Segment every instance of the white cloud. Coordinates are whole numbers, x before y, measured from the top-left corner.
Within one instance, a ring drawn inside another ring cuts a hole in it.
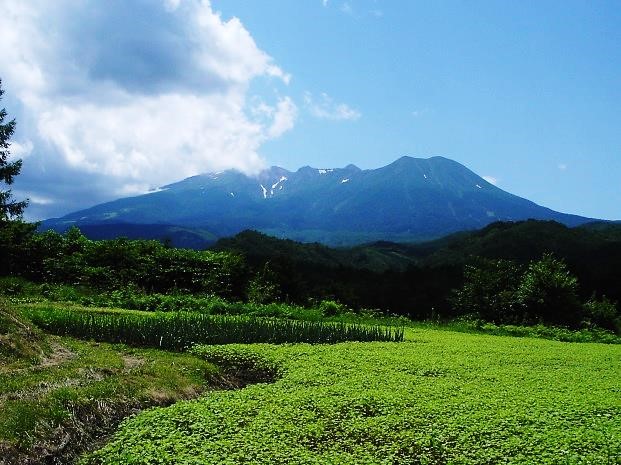
[[[54,204],[55,200],[49,197],[42,196],[32,192],[26,192],[19,190],[15,190],[13,193],[13,197],[18,200],[28,199],[30,205],[37,205],[42,206]]]
[[[335,103],[329,95],[325,93],[320,94],[320,98],[316,101],[310,92],[306,92],[304,95],[305,106],[313,116],[321,119],[336,120],[356,120],[361,117],[361,113],[358,111],[343,103]]]
[[[26,140],[22,142],[12,141],[10,144],[9,150],[11,159],[22,159],[26,158],[31,155],[33,148],[33,144],[31,140]]]
[[[557,165],[557,168],[561,171],[566,171],[568,167],[565,163],[561,163]]]
[[[482,176],[482,178],[491,184],[496,186],[498,184],[499,180],[498,178],[491,176]]]
[[[327,7],[328,5],[328,0],[322,0],[322,3],[324,7]]]
[[[264,102],[258,115],[248,95],[249,84],[256,78],[268,79],[272,86],[286,85],[292,77],[273,62],[270,56],[259,48],[238,18],[223,19],[206,0],[164,0],[160,3],[141,4],[71,0],[45,1],[4,0],[0,20],[0,43],[4,44],[0,58],[0,72],[4,88],[18,103],[18,130],[21,121],[29,121],[32,132],[11,147],[13,156],[37,158],[37,167],[61,178],[71,177],[77,185],[72,193],[85,203],[130,193],[137,193],[202,172],[234,168],[253,174],[266,165],[259,153],[261,145],[293,128],[297,112],[294,102],[287,96],[270,103]],[[26,187],[32,199],[54,198],[53,194],[33,185]],[[26,164],[22,176],[28,184]]]
[[[346,14],[349,15],[353,15],[353,9],[352,5],[348,2],[344,2],[341,6],[341,11]]]
[[[36,195],[37,194],[31,194],[25,196],[29,201],[31,203],[39,205],[50,205],[54,203],[54,200],[50,198],[45,197]]]
[[[297,116],[297,107],[289,97],[280,100],[277,105],[274,113],[272,124],[269,129],[268,134],[270,138],[276,138],[293,128],[295,120]]]

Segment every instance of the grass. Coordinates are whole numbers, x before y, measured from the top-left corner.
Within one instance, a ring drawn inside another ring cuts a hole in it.
[[[190,354],[178,354],[149,349],[137,349],[126,346],[86,342],[46,335],[35,329],[29,321],[5,302],[0,302],[0,341],[3,345],[0,369],[0,464],[67,463],[79,452],[113,430],[122,418],[147,406],[167,405],[177,400],[192,398],[211,386],[220,386],[227,381],[213,364]]]
[[[334,345],[254,345],[198,346],[193,352],[212,362],[240,367],[255,365],[273,368],[281,375],[275,383],[253,385],[239,391],[215,392],[195,401],[177,403],[171,407],[152,409],[125,421],[110,443],[82,461],[86,464],[456,464],[621,464],[621,346],[597,344],[571,344],[547,340],[460,333],[427,329],[407,330],[409,343],[346,343]]]
[[[241,343],[287,343],[298,342],[321,343],[335,343],[345,341],[399,341],[403,339],[403,329],[342,323],[315,322],[232,316],[213,316],[192,312],[143,313],[134,311],[111,313],[75,308],[67,309],[59,305],[27,306],[26,313],[31,321],[45,330],[58,335],[70,335],[75,337],[147,347],[156,347],[174,350],[184,350],[197,343],[214,344]]]
[[[18,312],[6,301],[0,299],[0,364],[27,364],[38,360],[49,349],[43,336],[40,331],[29,322],[24,320]]]
[[[547,326],[540,324],[532,326],[506,325],[498,325],[480,320],[470,321],[461,321],[457,320],[443,324],[446,329],[454,331],[495,335],[502,336],[525,337],[549,339],[563,342],[590,343],[621,344],[621,336],[607,330],[597,327],[592,327],[573,330],[568,328]]]
[[[176,354],[153,350],[135,349],[120,345],[100,344],[51,337],[52,352],[39,363],[17,369],[0,365],[0,456],[11,459],[8,463],[24,463],[34,457],[44,463],[46,457],[66,458],[110,432],[122,418],[145,407],[155,405],[167,405],[177,400],[195,397],[218,379],[218,370],[212,364],[188,354]]]

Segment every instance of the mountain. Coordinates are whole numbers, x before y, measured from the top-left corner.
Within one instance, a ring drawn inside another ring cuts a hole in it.
[[[253,229],[276,236],[307,242],[315,241],[333,245],[345,245],[381,240],[405,242],[432,239],[458,231],[478,229],[496,221],[517,221],[531,218],[557,221],[569,226],[576,226],[594,220],[583,217],[556,212],[501,190],[457,162],[441,157],[425,159],[402,157],[389,165],[375,170],[362,170],[353,165],[335,169],[315,169],[307,166],[293,172],[275,166],[252,178],[234,170],[199,175],[165,186],[156,192],[110,202],[44,222],[43,227],[62,231],[73,225],[112,232],[134,225],[174,225],[183,227],[186,232],[199,228],[201,237],[226,237],[247,229]]]

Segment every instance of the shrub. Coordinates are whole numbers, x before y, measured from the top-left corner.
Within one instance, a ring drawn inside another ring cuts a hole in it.
[[[323,316],[330,317],[339,315],[349,312],[348,308],[344,305],[336,301],[332,300],[324,300],[319,304],[319,308]]]
[[[12,268],[6,270],[0,265],[0,272],[11,273],[39,282],[61,284],[84,285],[107,290],[135,286],[150,292],[166,292],[177,291],[197,293],[209,293],[229,297],[241,297],[245,272],[245,264],[242,258],[236,254],[225,252],[199,251],[167,248],[158,241],[120,239],[93,241],[88,239],[75,227],[63,235],[52,231],[26,236],[19,247],[15,246],[11,249],[18,258],[10,258]],[[2,241],[4,236],[0,233],[0,251],[4,251]]]
[[[249,302],[257,303],[261,304],[274,302],[279,300],[280,294],[279,286],[277,281],[277,277],[271,269],[268,262],[263,266],[263,269],[256,273],[254,277],[250,281],[248,285],[247,296]]]
[[[621,334],[621,314],[620,314],[616,303],[612,302],[605,297],[598,301],[594,296],[591,299],[584,304],[585,315],[591,325],[592,324]]]
[[[562,325],[567,324],[574,327],[578,326],[581,318],[582,310],[578,297],[578,287],[577,278],[570,273],[565,263],[549,254],[546,254],[538,261],[529,264],[523,276],[516,294],[519,302],[523,307],[526,315],[526,320],[533,322],[539,320],[545,323]]]
[[[506,260],[496,260],[480,259],[477,264],[465,266],[464,277],[465,282],[462,288],[454,292],[450,300],[457,312],[464,315],[474,315],[478,318],[499,323],[521,323],[523,319],[522,308],[518,305],[517,290],[520,281],[521,271],[520,267],[513,262]]]

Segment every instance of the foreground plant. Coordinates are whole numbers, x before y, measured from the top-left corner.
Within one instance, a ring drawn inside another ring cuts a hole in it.
[[[109,342],[119,342],[132,345],[177,350],[184,350],[198,343],[211,344],[244,343],[287,343],[298,342],[321,343],[336,343],[346,341],[403,341],[403,329],[386,327],[349,324],[228,316],[214,316],[191,312],[159,313],[129,312],[100,313],[83,309],[65,309],[61,307],[50,306],[48,307],[31,307],[27,312],[31,320],[40,327],[55,334]]]
[[[621,462],[621,346],[570,343],[423,330],[415,333],[416,343],[347,343],[335,345],[259,345],[199,346],[192,351],[215,364],[234,367],[259,366],[276,371],[280,377],[274,384],[258,384],[239,391],[213,393],[196,401],[178,403],[170,408],[149,410],[125,422],[108,446],[84,459],[85,464],[381,464],[529,464],[615,464]]]

